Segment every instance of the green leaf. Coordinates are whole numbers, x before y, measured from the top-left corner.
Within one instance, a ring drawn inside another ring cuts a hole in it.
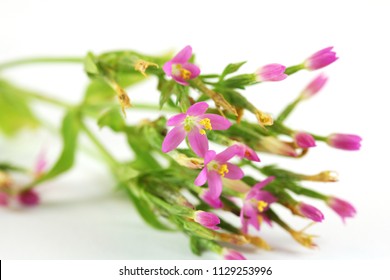
[[[160,108],[161,109],[164,105],[170,98],[173,93],[173,88],[175,85],[175,81],[173,80],[167,81],[163,79],[160,79],[158,89],[159,89],[161,93],[159,102]]]
[[[77,146],[77,142],[78,134],[80,129],[80,125],[79,112],[76,110],[71,110],[64,116],[62,124],[61,134],[63,141],[63,146],[62,151],[58,159],[52,168],[46,173],[38,179],[36,183],[48,180],[53,178],[65,172],[71,168],[74,163],[76,150]]]
[[[222,73],[220,77],[220,81],[222,81],[225,77],[226,76],[239,70],[241,66],[245,64],[246,62],[247,61],[242,61],[244,62],[234,63],[230,64],[226,66]]]
[[[161,168],[159,164],[151,153],[153,149],[148,142],[144,138],[145,136],[141,128],[131,127],[127,127],[126,133],[128,142],[134,152],[136,156],[136,160],[134,162],[137,168],[146,171],[159,169]]]
[[[256,83],[256,75],[254,74],[243,74],[235,76],[221,82],[220,84],[228,88],[234,88],[245,89],[246,86]]]
[[[110,128],[114,131],[116,132],[123,131],[126,127],[126,125],[124,120],[118,107],[112,107],[106,111],[99,117],[98,121],[98,125],[100,128],[105,127],[105,126]]]
[[[19,88],[8,82],[0,79],[0,131],[8,135],[13,135],[23,128],[34,128],[38,126],[39,122],[35,115],[32,111],[29,105],[28,100],[29,102],[28,95],[32,93],[32,92]]]
[[[133,203],[139,213],[146,223],[156,229],[161,230],[171,231],[172,229],[163,224],[157,217],[156,214],[151,207],[151,205],[142,197],[136,194],[135,189],[138,187],[132,182],[131,181],[128,185],[122,184],[122,186],[126,191]]]
[[[205,249],[201,242],[200,243],[200,238],[198,238],[194,236],[190,236],[190,246],[191,250],[195,255],[200,256],[201,254]]]
[[[189,98],[189,88],[188,86],[184,86],[176,83],[174,89],[175,93],[178,95],[178,99],[177,100],[182,112],[186,112],[189,107],[191,106]]]
[[[0,164],[0,170],[5,171],[10,171],[21,172],[25,172],[28,171],[24,168],[19,166],[15,166],[15,165],[3,162],[1,163]]]
[[[89,52],[84,59],[84,69],[87,74],[91,76],[95,76],[100,74],[99,68],[97,64],[96,63],[96,59],[94,55],[90,52]]]

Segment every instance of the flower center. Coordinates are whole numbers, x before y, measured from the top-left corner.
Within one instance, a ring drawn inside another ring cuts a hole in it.
[[[221,164],[215,161],[211,161],[207,166],[209,167],[207,168],[215,171],[223,177],[229,172],[229,170],[227,164]]]
[[[184,128],[186,132],[190,132],[194,126],[195,124],[195,118],[192,116],[187,116],[184,121]]]
[[[176,76],[180,76],[181,78],[185,80],[189,80],[191,77],[191,72],[188,70],[183,68],[181,64],[175,64],[173,65],[172,66],[172,74]]]
[[[209,118],[205,118],[201,120],[200,119],[199,124],[203,126],[204,129],[201,129],[199,130],[200,134],[205,135],[206,133],[205,129],[208,130],[212,130],[212,126]]]
[[[268,205],[268,203],[264,201],[260,200],[259,202],[258,200],[257,208],[259,212],[263,212]]]

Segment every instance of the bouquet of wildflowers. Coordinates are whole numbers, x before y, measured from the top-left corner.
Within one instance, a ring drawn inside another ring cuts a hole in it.
[[[108,165],[120,189],[127,195],[146,223],[158,230],[180,230],[189,237],[191,251],[199,256],[205,249],[221,255],[225,259],[246,259],[235,247],[248,244],[266,250],[271,248],[261,237],[261,228],[266,224],[279,226],[301,245],[312,248],[316,246],[311,235],[302,230],[295,229],[272,207],[278,204],[288,209],[294,214],[315,223],[322,222],[325,217],[318,208],[305,202],[305,197],[318,200],[331,208],[344,220],[355,215],[356,210],[349,202],[332,195],[320,193],[304,186],[304,181],[327,182],[337,182],[337,173],[325,170],[315,174],[295,173],[269,162],[261,162],[261,153],[268,153],[284,157],[302,158],[321,141],[334,148],[351,151],[359,150],[361,139],[358,135],[336,133],[324,136],[286,126],[285,121],[299,104],[310,99],[322,89],[328,80],[324,74],[320,74],[306,86],[298,96],[276,118],[248,100],[243,93],[247,87],[256,86],[262,83],[281,81],[302,70],[313,71],[323,68],[337,60],[336,54],[331,47],[318,51],[299,64],[288,67],[278,64],[265,65],[253,73],[237,74],[244,62],[228,64],[220,74],[207,74],[197,66],[190,45],[174,55],[149,56],[133,51],[116,51],[95,55],[89,52],[85,58],[38,58],[18,60],[0,64],[0,71],[5,71],[9,68],[34,63],[82,63],[90,80],[81,104],[70,104],[18,86],[0,77],[0,132],[12,137],[21,129],[39,127],[44,124],[34,113],[33,102],[40,102],[64,110],[60,134],[62,138],[62,151],[54,163],[50,165],[44,155],[40,155],[32,172],[28,167],[0,161],[0,205],[6,207],[37,206],[40,202],[39,186],[64,174],[72,168],[78,148],[78,135],[85,134],[101,153],[102,162]],[[87,119],[94,119],[99,127],[107,127],[114,132],[125,136],[134,156],[126,161],[119,161],[109,153],[105,146],[86,123]],[[160,98],[148,104],[133,104],[130,99],[132,86],[150,77],[155,75]],[[135,120],[135,110],[158,110],[160,117],[153,119]],[[18,173],[30,176],[27,183],[21,184],[13,179]],[[249,121],[245,114],[254,114],[256,121]],[[232,220],[222,218],[224,212],[231,213]]]

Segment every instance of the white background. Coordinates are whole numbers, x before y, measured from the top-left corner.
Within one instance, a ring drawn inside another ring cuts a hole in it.
[[[276,226],[272,229],[265,227],[261,234],[274,248],[273,252],[248,251],[244,254],[253,259],[372,259],[389,258],[390,248],[388,238],[390,231],[388,203],[390,193],[387,172],[389,154],[388,143],[388,118],[386,112],[389,102],[388,68],[390,63],[388,33],[390,8],[387,1],[157,1],[52,1],[0,0],[0,62],[22,57],[58,55],[82,56],[88,51],[99,52],[117,49],[132,49],[151,54],[180,49],[188,44],[192,45],[203,73],[219,72],[227,63],[248,60],[242,72],[250,72],[262,65],[275,62],[290,65],[298,63],[317,50],[333,45],[340,59],[322,71],[331,76],[328,85],[318,96],[300,106],[287,122],[293,127],[326,135],[333,132],[357,133],[364,138],[361,152],[343,152],[320,145],[302,160],[281,159],[262,155],[262,164],[277,163],[299,172],[314,173],[326,169],[338,170],[341,180],[336,184],[306,184],[321,191],[347,199],[355,205],[358,211],[357,217],[343,225],[338,217],[322,204],[316,204],[325,214],[326,220],[308,231],[320,236],[317,240],[320,249],[310,250],[302,248]],[[193,259],[186,237],[180,234],[158,232],[145,225],[123,194],[114,191],[113,181],[105,167],[88,154],[94,153],[87,141],[83,141],[84,154],[78,157],[76,169],[57,180],[40,187],[42,205],[34,209],[0,209],[0,258],[17,259]],[[1,74],[23,85],[69,101],[79,101],[87,81],[81,66],[54,66],[46,65],[14,69]],[[282,82],[259,85],[247,91],[246,96],[261,109],[276,114],[318,73],[301,72]],[[46,131],[25,131],[16,139],[0,138],[0,160],[13,160],[32,166],[35,157],[43,145],[48,147],[49,158],[52,162],[59,150],[58,140]],[[156,81],[152,79],[128,92],[134,102],[146,101],[157,103]],[[100,133],[114,154],[123,160],[129,156],[123,140],[103,129]],[[40,114],[56,127],[61,114],[53,109],[40,109]],[[279,210],[297,228],[303,227],[301,220],[290,216],[287,211]],[[130,122],[151,114],[128,111]],[[218,258],[212,254],[205,254],[203,258]]]

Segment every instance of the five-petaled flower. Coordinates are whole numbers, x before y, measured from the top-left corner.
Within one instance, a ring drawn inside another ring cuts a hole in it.
[[[175,126],[167,135],[164,140],[162,146],[162,151],[166,153],[174,149],[188,136],[189,143],[192,149],[198,156],[203,157],[208,150],[208,140],[206,136],[206,130],[223,130],[228,129],[231,125],[230,121],[223,117],[215,114],[207,114],[205,113],[208,108],[208,104],[205,102],[199,102],[189,107],[186,113],[180,113],[170,118],[167,122],[167,126]]]
[[[227,162],[232,158],[238,153],[238,147],[233,145],[218,154],[212,150],[207,151],[204,157],[204,167],[195,180],[194,185],[201,186],[208,182],[209,192],[207,193],[210,197],[214,199],[219,198],[222,192],[222,177],[235,180],[241,179],[244,175],[243,171],[235,165]]]
[[[253,186],[246,196],[240,213],[240,217],[242,226],[242,231],[247,234],[248,232],[248,226],[251,225],[258,231],[262,220],[269,222],[268,218],[263,213],[269,209],[269,205],[277,201],[277,200],[270,192],[262,190],[264,187],[275,179],[275,177],[271,176]]]
[[[164,64],[163,69],[167,76],[172,78],[178,83],[185,86],[189,85],[188,81],[197,77],[200,73],[199,67],[193,64],[188,62],[192,55],[192,50],[191,46],[187,46],[181,50],[177,55],[170,60]]]

